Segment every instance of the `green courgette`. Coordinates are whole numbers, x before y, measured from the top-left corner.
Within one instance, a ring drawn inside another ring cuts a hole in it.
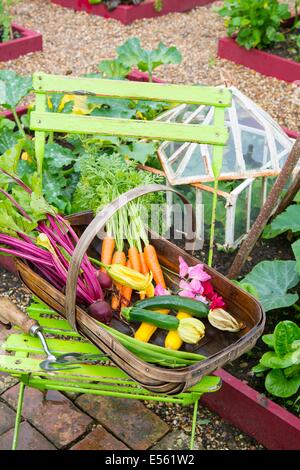
[[[188,313],[195,317],[200,318],[207,317],[209,311],[209,307],[207,305],[200,301],[185,297],[174,295],[167,295],[165,296],[157,296],[141,300],[135,303],[135,307],[152,310],[166,309]]]
[[[163,314],[149,310],[144,309],[137,307],[124,307],[121,311],[121,316],[125,318],[128,322],[132,321],[149,323],[159,328],[166,330],[177,330],[180,322],[175,316]]]

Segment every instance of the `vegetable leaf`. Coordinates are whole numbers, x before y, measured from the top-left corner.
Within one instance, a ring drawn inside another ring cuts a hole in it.
[[[270,225],[267,226],[263,233],[263,238],[273,238],[282,233],[286,231],[291,231],[294,233],[300,231],[300,205],[294,204],[289,206],[286,210],[277,216]]]
[[[0,70],[0,104],[4,107],[9,109],[14,108],[18,105],[22,98],[23,98],[29,93],[32,88],[32,80],[31,76],[27,77],[20,76],[15,72],[11,70]]]
[[[300,239],[296,240],[291,246],[296,260],[298,272],[300,276]]]
[[[296,270],[296,261],[287,261],[275,260],[273,261],[264,261],[257,264],[249,274],[244,277],[243,282],[252,284],[258,292],[260,301],[263,305],[266,311],[293,305],[298,299],[298,295],[287,293],[288,289],[295,287],[299,281],[299,275]]]
[[[300,329],[294,322],[286,320],[287,321],[282,321],[277,324],[274,333],[274,347],[275,351],[278,356],[282,357],[286,354],[291,351],[291,344],[296,340],[300,340]]]
[[[124,65],[123,63],[116,59],[112,60],[104,60],[99,63],[98,68],[99,69],[103,78],[108,78],[121,79],[126,77],[129,73],[132,67]]]
[[[289,379],[286,378],[282,370],[278,369],[274,369],[269,372],[266,377],[265,382],[265,386],[268,392],[276,396],[284,398],[289,397],[295,394],[298,390],[300,386],[300,376],[293,377]]]

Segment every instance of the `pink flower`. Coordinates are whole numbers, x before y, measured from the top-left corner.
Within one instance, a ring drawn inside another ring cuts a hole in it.
[[[206,281],[202,283],[203,287],[203,294],[208,300],[212,300],[212,299],[215,294],[212,284],[210,281]]]
[[[178,294],[181,296],[189,297],[194,299],[197,295],[201,295],[203,291],[203,288],[200,281],[196,279],[194,279],[189,282],[184,280],[180,280],[179,287],[183,290]]]
[[[195,293],[194,295],[193,291],[186,289],[188,290],[183,290],[178,293],[178,295],[184,297],[195,298]]]
[[[222,297],[215,293],[212,299],[210,306],[210,310],[212,310],[226,306],[224,301]]]
[[[189,266],[187,264],[181,256],[179,256],[179,274],[181,278],[183,278],[187,275],[189,270]]]
[[[170,292],[166,289],[165,289],[160,285],[162,284],[157,284],[154,291],[156,297],[157,296],[170,295]]]
[[[204,270],[204,265],[202,264],[198,264],[189,268],[188,269],[188,274],[190,278],[199,280],[199,281],[203,282],[207,281],[211,279],[211,276],[207,273]]]

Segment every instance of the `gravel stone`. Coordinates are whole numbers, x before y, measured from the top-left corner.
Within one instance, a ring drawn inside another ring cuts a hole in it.
[[[43,0],[22,0],[15,8],[15,22],[43,34],[44,51],[26,55],[14,61],[0,63],[0,69],[11,68],[22,74],[29,74],[39,70],[50,73],[77,75],[97,71],[97,65],[102,59],[115,57],[115,48],[121,45],[127,39],[134,36],[139,37],[143,46],[147,48],[155,48],[160,40],[168,46],[175,45],[182,52],[183,60],[181,64],[162,66],[154,72],[157,77],[176,83],[200,83],[216,85],[226,82],[233,84],[264,108],[282,125],[294,130],[300,130],[299,86],[262,75],[244,67],[217,57],[218,39],[226,35],[223,19],[212,9],[222,3],[217,1],[212,5],[197,8],[185,13],[173,13],[157,18],[139,20],[130,25],[126,26],[117,21],[67,9]]]

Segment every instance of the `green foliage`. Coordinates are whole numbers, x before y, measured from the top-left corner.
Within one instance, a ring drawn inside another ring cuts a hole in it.
[[[31,76],[25,77],[18,75],[15,71],[11,70],[0,70],[0,103],[3,107],[11,110],[15,109],[23,98],[28,95],[28,94],[32,88],[32,80]]]
[[[300,232],[300,204],[291,204],[285,211],[280,214],[273,220],[271,224],[267,225],[263,233],[263,238],[267,239],[276,237],[278,235],[287,231],[294,233]]]
[[[274,351],[264,353],[259,362],[260,363],[251,370],[255,373],[259,373],[268,371],[265,381],[265,386],[268,392],[274,396],[286,398],[296,394],[300,386],[300,329],[298,325],[291,321],[287,320],[277,323],[273,335],[264,335],[262,338],[266,344],[270,346]]]
[[[127,40],[124,44],[117,48],[118,57],[113,60],[106,60],[101,62],[98,67],[103,77],[110,78],[125,78],[133,67],[137,67],[141,72],[148,72],[149,81],[152,82],[153,72],[154,70],[161,65],[172,64],[179,64],[183,57],[176,47],[166,47],[163,43],[159,43],[158,47],[154,50],[147,50],[142,48],[139,39],[134,37]]]
[[[162,183],[162,178],[153,175],[144,171],[138,171],[135,162],[124,159],[123,156],[117,154],[97,153],[94,146],[92,154],[87,153],[82,155],[78,161],[78,165],[80,169],[81,176],[74,195],[72,208],[74,212],[82,210],[91,209],[96,213],[107,204],[119,195],[131,189],[145,184],[158,183]],[[147,208],[152,203],[162,203],[161,196],[154,193],[143,197],[143,203]]]
[[[284,40],[284,35],[280,32],[280,28],[282,21],[290,17],[289,5],[285,3],[280,3],[276,0],[225,0],[224,5],[217,10],[220,15],[226,18],[225,23],[227,27],[227,33],[229,37],[236,33],[236,42],[247,49],[255,48],[262,49],[272,45],[277,42]]]
[[[299,239],[292,244],[292,249],[296,260],[298,272],[300,276],[300,239]]]
[[[143,2],[145,0],[89,0],[89,3],[92,5],[96,5],[101,3],[105,4],[110,11],[113,10],[122,4],[129,5],[137,5]]]
[[[163,0],[155,0],[154,7],[157,12],[163,11],[162,10],[164,5]]]
[[[1,38],[2,42],[5,42],[13,39],[13,33],[11,25],[12,22],[11,7],[16,4],[19,0],[0,0],[0,27],[2,31]]]
[[[290,261],[275,260],[271,261],[264,261],[257,264],[250,273],[246,275],[242,282],[251,284],[258,291],[259,299],[266,311],[293,305],[298,299],[298,295],[295,293],[288,293],[288,290],[296,286],[300,279],[296,269],[296,261],[288,260]]]

